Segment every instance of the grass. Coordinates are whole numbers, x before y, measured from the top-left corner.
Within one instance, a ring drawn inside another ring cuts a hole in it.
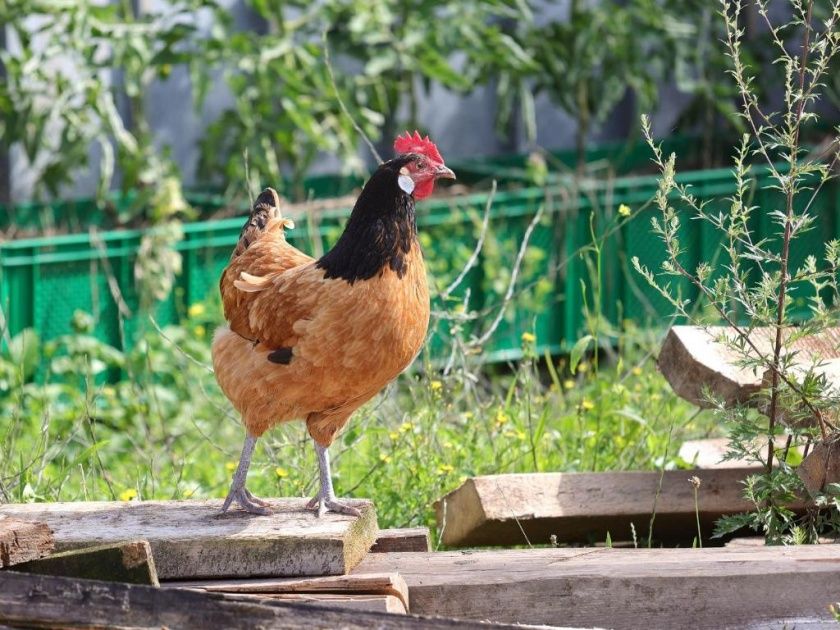
[[[658,346],[657,335],[632,329],[622,335],[617,351],[604,352],[597,363],[585,356],[572,376],[564,359],[536,357],[534,335],[522,335],[526,359],[516,365],[475,368],[470,377],[456,370],[446,376],[425,356],[377,398],[358,412],[332,448],[337,493],[370,498],[376,502],[381,528],[434,524],[433,502],[471,475],[514,472],[652,469],[685,465],[675,457],[681,440],[710,434],[714,425],[709,416],[675,397],[655,367],[651,352]],[[88,336],[93,322],[78,313],[78,333],[44,344],[31,334],[17,337],[0,362],[0,499],[8,501],[138,500],[225,496],[244,436],[236,414],[219,390],[209,369],[209,335],[221,317],[214,303],[192,305],[185,325],[149,331],[133,350],[125,354]],[[259,496],[307,496],[315,493],[317,468],[311,443],[301,422],[273,428],[258,444],[248,487]]]

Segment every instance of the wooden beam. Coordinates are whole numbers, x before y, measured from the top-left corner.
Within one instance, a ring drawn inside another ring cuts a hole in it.
[[[690,544],[697,531],[693,485],[689,481],[690,476],[699,476],[698,508],[703,538],[711,536],[714,523],[720,516],[748,511],[752,506],[743,497],[743,480],[757,471],[753,469],[722,469],[699,471],[666,471],[661,477],[659,472],[545,473],[496,475],[471,478],[436,503],[438,527],[442,530],[442,542],[449,546],[548,544],[554,535],[558,542],[604,542],[608,533],[613,541],[632,540],[635,532],[636,539],[643,541],[647,539],[655,497],[657,506],[652,536],[658,541]],[[790,507],[799,510],[805,505],[797,504]]]
[[[401,599],[391,595],[339,594],[275,594],[271,595],[260,595],[260,599],[267,599],[281,602],[314,605],[331,608],[337,608],[345,610],[359,610],[363,611],[405,615],[407,611]]]
[[[57,550],[69,550],[141,539],[148,541],[152,549],[158,574],[161,579],[190,579],[222,577],[337,575],[346,573],[362,559],[376,539],[377,527],[374,506],[368,501],[351,501],[363,514],[359,518],[329,513],[320,518],[305,508],[306,499],[275,499],[270,502],[275,513],[268,516],[256,516],[237,510],[220,514],[221,500],[152,501],[146,502],[95,502],[0,505],[0,514],[44,521],[53,529]]]
[[[742,353],[734,351],[728,342],[737,339],[736,333],[729,327],[674,326],[669,331],[660,351],[658,362],[659,368],[677,394],[698,406],[710,407],[704,395],[705,388],[723,400],[727,406],[748,402],[760,390],[767,371],[767,367],[756,369],[738,367],[745,357],[758,360],[759,355],[751,349]],[[826,362],[824,370],[828,377],[840,375],[840,362],[834,361],[840,357],[840,328],[830,328],[818,334],[791,341],[786,351],[796,352],[795,367],[811,366],[815,361]],[[750,339],[763,357],[772,356],[775,329],[769,327],[753,329]],[[787,335],[796,329],[790,329]]]
[[[107,545],[60,553],[44,558],[27,562],[16,566],[16,571],[34,574],[71,577],[157,586],[159,583],[149,543],[145,541],[132,541],[132,542]]]
[[[386,573],[380,574],[368,573],[363,575],[332,576],[317,578],[275,579],[269,578],[255,579],[181,581],[166,582],[162,585],[167,588],[187,588],[215,592],[236,594],[271,595],[304,594],[309,595],[324,594],[347,595],[386,595],[398,598],[403,604],[409,610],[409,592],[404,580],[397,573]]]
[[[267,600],[256,601],[253,596],[198,592],[185,589],[166,589],[147,586],[32,575],[6,571],[0,573],[0,625],[32,627],[139,628],[238,628],[257,627],[266,629],[307,630],[322,628],[409,630],[425,628],[486,630],[489,626],[476,622],[374,613],[356,610],[347,611]]]
[[[53,550],[55,545],[52,531],[46,523],[7,517],[3,518],[0,514],[0,569],[8,567],[46,556]]]
[[[431,551],[430,533],[428,527],[416,527],[414,528],[404,528],[380,530],[376,541],[370,551],[374,553],[397,552],[426,552]]]
[[[729,628],[797,626],[808,623],[827,623],[832,618],[828,608],[840,592],[840,545],[815,545],[790,547],[625,550],[588,548],[422,553],[371,554],[353,571],[354,575],[397,571],[409,586],[412,613],[492,620],[498,622],[617,628]]]

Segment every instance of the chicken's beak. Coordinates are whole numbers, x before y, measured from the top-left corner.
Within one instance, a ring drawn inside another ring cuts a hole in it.
[[[436,167],[434,172],[436,178],[440,179],[440,178],[456,180],[456,177],[453,171],[444,165],[442,164]]]

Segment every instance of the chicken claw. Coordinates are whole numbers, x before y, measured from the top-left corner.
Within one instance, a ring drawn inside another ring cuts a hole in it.
[[[234,500],[244,510],[249,513],[260,515],[269,515],[273,513],[266,501],[254,497],[244,486],[236,489],[232,489],[228,495],[222,508],[222,513],[226,512]]]
[[[234,501],[247,512],[260,515],[268,515],[272,513],[268,502],[254,496],[245,486],[245,481],[257,438],[248,435],[245,440],[239,464],[233,478],[230,490],[220,512],[225,513]]]
[[[329,511],[356,517],[362,516],[358,509],[340,502],[336,499],[331,478],[329,455],[328,448],[321,445],[316,441],[314,445],[319,464],[320,492],[307,505],[307,509],[314,509],[317,505],[317,515],[319,518]]]
[[[319,518],[329,511],[356,517],[361,516],[361,512],[356,508],[340,502],[334,498],[325,497],[320,494],[312,498],[307,505],[307,509],[313,509],[317,508],[316,514]]]

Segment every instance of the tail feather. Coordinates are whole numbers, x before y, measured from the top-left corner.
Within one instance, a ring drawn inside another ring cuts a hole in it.
[[[268,187],[257,198],[251,211],[247,221],[241,230],[239,240],[233,253],[233,257],[238,256],[248,248],[252,242],[258,238],[272,219],[281,219],[280,204],[280,198],[275,189]],[[284,220],[284,228],[288,222]]]
[[[233,284],[238,289],[245,292],[259,292],[266,288],[271,282],[271,278],[268,276],[256,276],[243,271],[240,274],[240,279],[234,280]]]

